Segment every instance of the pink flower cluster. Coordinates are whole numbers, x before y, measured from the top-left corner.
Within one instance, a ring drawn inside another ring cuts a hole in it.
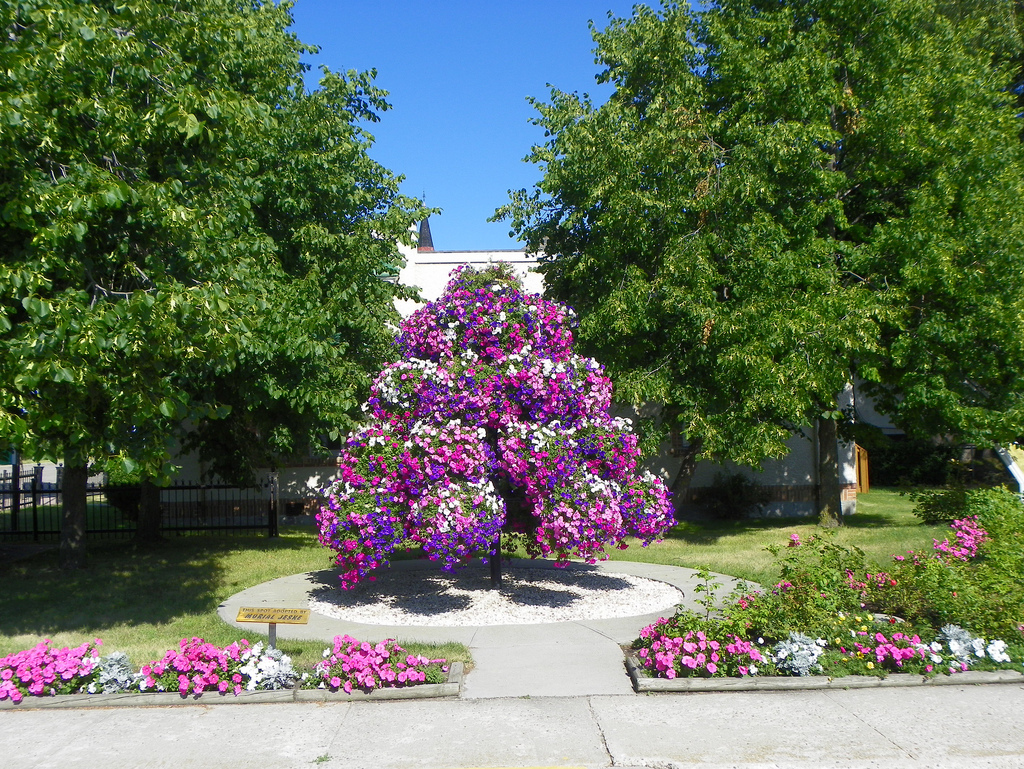
[[[159,660],[143,665],[141,669],[142,679],[139,683],[140,690],[177,691],[184,697],[190,694],[199,694],[208,689],[224,693],[230,690],[237,696],[243,689],[243,677],[239,670],[243,652],[248,646],[248,641],[243,639],[222,649],[199,638],[181,639],[178,651],[170,650]]]
[[[933,539],[933,552],[929,554],[909,550],[905,555],[894,555],[893,559],[899,564],[911,564],[921,567],[924,563],[937,561],[948,564],[955,562],[967,562],[978,556],[980,545],[989,539],[988,533],[979,525],[977,516],[954,520],[951,525],[955,536],[955,542],[950,542],[948,538],[941,540]],[[846,579],[848,586],[860,593],[862,599],[866,600],[872,592],[897,586],[897,579],[887,572],[867,573],[860,578],[848,569]]]
[[[971,516],[966,518],[954,520],[951,525],[955,536],[955,542],[950,542],[948,538],[941,540],[933,540],[934,548],[939,558],[944,560],[969,561],[977,556],[980,545],[989,539],[987,532],[978,524],[978,516]]]
[[[709,638],[703,631],[688,631],[685,636],[676,637],[664,635],[661,628],[667,621],[663,618],[654,624],[641,630],[641,639],[650,644],[637,650],[637,656],[643,667],[659,676],[672,679],[678,676],[723,676],[736,675],[743,676],[756,674],[758,664],[764,663],[765,658],[753,644],[735,635],[727,636],[726,641],[722,642]]]
[[[348,693],[355,689],[370,691],[375,688],[411,685],[424,682],[426,678],[426,667],[435,664],[445,665],[445,659],[430,660],[422,656],[406,654],[404,649],[391,639],[375,644],[360,642],[347,635],[334,637],[333,649],[325,650],[325,659],[317,665],[316,669],[325,686],[334,690],[341,689]]]
[[[533,532],[533,552],[564,562],[573,556],[592,561],[606,557],[605,546],[623,547],[626,536],[636,536],[646,546],[674,523],[666,485],[649,473],[637,473],[639,451],[628,421],[609,417],[612,386],[598,363],[572,353],[571,310],[524,292],[509,267],[501,266],[479,271],[461,267],[454,272],[443,296],[415,313],[402,326],[398,346],[405,359],[386,368],[377,378],[365,408],[373,422],[350,435],[339,459],[340,479],[323,491],[327,501],[318,516],[320,543],[336,551],[342,587],[352,587],[386,562],[390,553],[404,541],[420,542],[426,554],[449,570],[476,554],[487,555],[503,526],[529,532],[521,520],[509,521],[508,495],[518,494]]]
[[[869,589],[879,589],[897,585],[896,581],[888,572],[866,572],[862,578],[858,578],[851,569],[846,569],[846,582],[849,587],[861,594],[862,597],[866,596]]]
[[[0,700],[9,699],[19,703],[25,695],[36,696],[76,693],[85,689],[95,678],[98,671],[99,659],[97,647],[103,643],[98,639],[92,644],[86,643],[76,647],[52,648],[48,638],[31,649],[14,653],[0,659]]]
[[[855,640],[852,645],[854,650],[849,653],[856,653],[868,657],[873,657],[875,663],[882,667],[893,670],[898,670],[903,667],[904,661],[918,659],[926,660],[929,655],[929,650],[917,635],[909,636],[900,632],[893,633],[891,639],[886,638],[882,632],[877,632],[869,638],[868,643],[861,643]],[[844,654],[848,653],[845,647],[840,647],[839,651]],[[858,635],[868,637],[867,632],[860,632]]]

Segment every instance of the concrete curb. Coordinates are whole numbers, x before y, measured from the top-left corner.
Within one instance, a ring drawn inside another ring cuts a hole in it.
[[[450,665],[447,682],[440,684],[422,684],[405,687],[395,687],[376,689],[370,692],[356,691],[348,693],[326,689],[291,689],[245,692],[236,695],[211,692],[185,697],[175,693],[74,694],[45,697],[28,696],[17,704],[8,699],[0,701],[0,710],[66,709],[87,708],[152,707],[231,705],[302,702],[332,702],[442,698],[459,697],[463,683],[464,667],[463,662],[455,662]]]
[[[835,678],[824,676],[783,677],[705,678],[686,678],[666,679],[649,677],[633,655],[627,653],[625,663],[635,691],[639,693],[676,693],[699,692],[818,690],[825,689],[837,690],[911,687],[920,686],[969,685],[1007,683],[1024,685],[1024,674],[1011,670],[989,671],[968,671],[951,675],[937,675],[931,678],[915,674],[889,674],[885,679],[872,676],[847,676]]]

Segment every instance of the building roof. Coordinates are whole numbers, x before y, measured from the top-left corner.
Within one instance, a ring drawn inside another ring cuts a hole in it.
[[[434,250],[432,240],[428,219],[423,219],[420,224],[417,250],[421,252]]]

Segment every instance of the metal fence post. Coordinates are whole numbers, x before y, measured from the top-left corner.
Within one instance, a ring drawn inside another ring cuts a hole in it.
[[[32,516],[33,540],[39,542],[38,509],[38,502],[41,483],[42,471],[43,469],[41,465],[36,465],[33,469],[33,475],[31,484],[32,498]]]
[[[275,538],[279,536],[278,523],[278,505],[279,477],[277,472],[272,472],[269,477],[270,495],[268,513],[268,537]]]
[[[21,472],[20,455],[16,450],[12,457],[11,492],[11,532],[17,532],[21,529],[19,520],[21,505]]]

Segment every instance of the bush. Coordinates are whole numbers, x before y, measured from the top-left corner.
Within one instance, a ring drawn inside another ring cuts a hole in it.
[[[965,515],[967,500],[967,489],[962,485],[954,485],[947,488],[917,492],[911,496],[917,502],[913,512],[925,525],[937,525],[950,522]]]
[[[883,486],[940,486],[949,482],[951,468],[961,454],[956,447],[944,444],[936,445],[929,441],[908,438],[904,436],[879,436],[870,438],[866,436],[857,440],[864,443],[870,455],[872,485]]]
[[[965,620],[965,624],[989,633],[1011,633],[1024,622],[1024,505],[1014,493],[1002,488],[973,491],[969,496],[968,511],[975,515],[988,534],[989,539],[981,544],[975,577],[979,594],[985,598],[974,609],[974,614]]]
[[[107,472],[107,478],[105,495],[107,503],[119,510],[126,520],[137,522],[141,498],[140,477],[137,473],[130,473],[125,471],[120,463],[112,463]]]
[[[701,492],[701,503],[708,515],[717,520],[740,520],[757,514],[769,500],[767,492],[755,481],[740,473],[729,474],[717,473],[712,485]]]

